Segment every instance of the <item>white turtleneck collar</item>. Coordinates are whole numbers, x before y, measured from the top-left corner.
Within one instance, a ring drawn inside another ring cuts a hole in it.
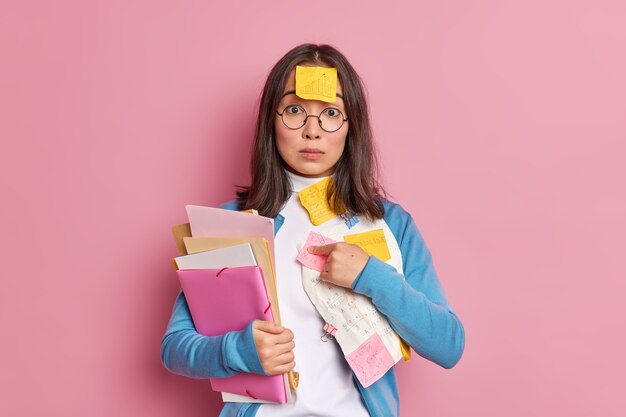
[[[318,177],[314,178],[306,177],[293,173],[287,170],[285,170],[291,182],[292,186],[292,192],[298,192],[305,188],[314,184],[328,177],[329,176],[323,177]]]

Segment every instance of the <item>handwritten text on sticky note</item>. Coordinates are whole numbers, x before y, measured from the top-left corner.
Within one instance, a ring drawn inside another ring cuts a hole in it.
[[[308,236],[306,241],[302,249],[296,259],[307,267],[322,272],[327,261],[327,255],[318,255],[309,253],[307,249],[311,246],[318,246],[335,243],[335,241],[316,232],[311,231]]]
[[[312,224],[317,226],[337,216],[336,213],[333,212],[328,203],[328,199],[327,195],[328,189],[332,178],[328,177],[304,189],[299,192],[299,196],[301,203],[308,212]]]
[[[384,262],[390,259],[391,257],[383,229],[378,229],[376,230],[344,236],[345,242],[357,245],[363,249],[368,255],[376,257]]]
[[[296,66],[295,82],[296,86],[296,95],[301,98],[309,100],[318,100],[331,103],[336,102],[337,68],[317,67],[310,67]]]
[[[378,333],[374,333],[354,351],[346,356],[348,362],[363,387],[367,387],[384,375],[394,364],[393,358],[387,349]]]

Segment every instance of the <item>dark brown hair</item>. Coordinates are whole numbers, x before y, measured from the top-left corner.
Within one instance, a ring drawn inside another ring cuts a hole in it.
[[[284,168],[285,163],[278,152],[275,142],[274,122],[276,117],[276,111],[281,99],[289,75],[296,65],[313,64],[337,68],[338,78],[342,85],[345,108],[349,126],[344,150],[334,169],[334,180],[328,195],[330,207],[336,212],[348,217],[354,214],[362,215],[369,219],[382,218],[384,214],[382,200],[383,190],[378,181],[378,173],[376,157],[373,144],[367,104],[363,86],[359,76],[345,57],[334,47],[327,45],[303,44],[294,48],[281,58],[271,70],[264,87],[260,103],[251,160],[251,186],[241,187],[237,193],[239,210],[254,208],[258,210],[259,214],[269,217],[276,217],[290,196],[290,182]]]

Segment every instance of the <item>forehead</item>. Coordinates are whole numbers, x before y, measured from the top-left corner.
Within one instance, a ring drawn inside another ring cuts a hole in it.
[[[289,74],[287,81],[283,90],[283,94],[284,93],[288,91],[295,91],[295,69],[294,67]],[[337,85],[336,90],[337,94],[339,94],[343,95],[343,92],[341,83],[338,77],[337,79]]]

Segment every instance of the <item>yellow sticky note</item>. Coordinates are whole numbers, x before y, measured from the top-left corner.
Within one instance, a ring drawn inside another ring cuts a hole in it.
[[[296,95],[301,98],[309,100],[318,100],[330,103],[336,102],[337,72],[337,68],[311,67],[296,66],[295,82],[296,86]]]
[[[383,229],[376,229],[376,230],[344,236],[344,242],[354,244],[360,247],[370,256],[374,256],[383,261],[388,261],[391,257],[386,240]]]
[[[306,188],[299,192],[299,197],[301,203],[308,213],[312,224],[317,226],[337,216],[336,213],[330,208],[327,196],[328,188],[333,178],[328,177]]]
[[[410,346],[402,339],[399,336],[401,351],[404,361],[406,361],[410,360],[411,356]]]

